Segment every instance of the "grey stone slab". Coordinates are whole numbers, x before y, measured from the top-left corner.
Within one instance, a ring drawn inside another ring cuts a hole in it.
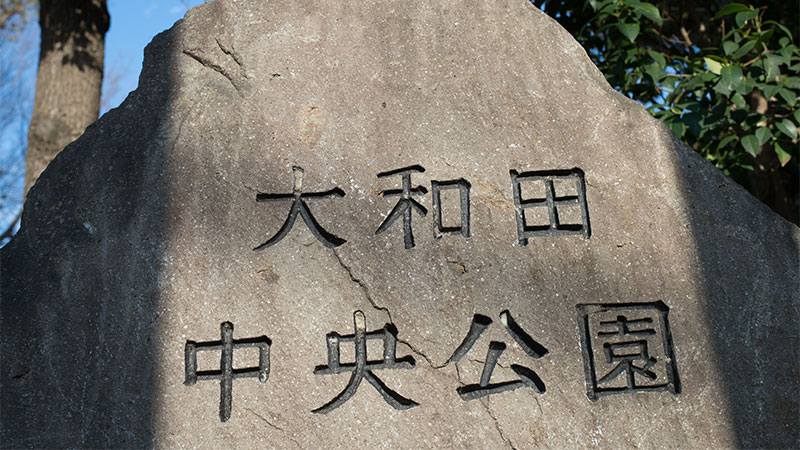
[[[120,107],[107,113],[55,159],[28,195],[20,233],[0,253],[0,392],[0,444],[4,447],[222,447],[333,448],[342,446],[419,448],[578,447],[798,447],[800,315],[799,232],[687,148],[637,104],[614,92],[568,33],[526,1],[406,3],[219,0],[198,7],[148,46],[139,86]],[[469,185],[469,234],[461,228],[463,180]],[[259,346],[269,341],[269,377],[259,373]],[[407,188],[426,188],[403,195],[403,174],[377,175],[413,166]],[[451,360],[477,316],[475,341]],[[339,340],[342,366],[331,365],[327,345]],[[396,335],[396,359],[384,358],[384,342]],[[281,240],[269,242],[293,214],[294,224]],[[552,206],[564,226],[550,227]],[[408,207],[414,247],[405,235]],[[518,213],[532,225],[519,232]]]

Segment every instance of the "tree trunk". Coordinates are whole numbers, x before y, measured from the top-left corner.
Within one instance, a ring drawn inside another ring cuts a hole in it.
[[[25,193],[29,190],[40,174],[61,149],[81,135],[86,127],[98,118],[103,72],[104,40],[110,21],[105,0],[40,0],[41,45],[33,113],[28,134],[25,180]]]

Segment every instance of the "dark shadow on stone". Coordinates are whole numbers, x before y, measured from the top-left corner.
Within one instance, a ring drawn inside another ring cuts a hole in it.
[[[727,391],[728,410],[740,446],[746,448],[796,448],[800,446],[800,294],[798,247],[800,232],[795,226],[775,213],[685,146],[673,140],[676,169],[682,187],[690,229],[695,242],[701,290],[707,309],[707,321],[715,348],[707,349],[710,364],[716,364]]]
[[[177,133],[168,113],[175,94],[171,64],[156,66],[156,60],[166,61],[177,37],[163,32],[147,47],[139,87],[123,103],[90,126],[80,138],[66,147],[53,161],[27,195],[20,233],[0,251],[0,390],[0,446],[7,448],[31,447],[132,448],[151,447],[154,437],[156,340],[159,327],[159,281],[168,231],[166,216],[168,199],[165,163]]]

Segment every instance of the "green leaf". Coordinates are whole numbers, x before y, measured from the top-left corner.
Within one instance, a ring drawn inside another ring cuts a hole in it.
[[[763,90],[766,99],[769,100],[775,96],[782,87],[782,85],[767,85]]]
[[[729,66],[731,81],[731,86],[734,88],[738,87],[744,80],[743,72],[741,66],[737,65]],[[724,71],[725,67],[723,70]]]
[[[685,114],[682,118],[683,123],[685,123],[691,133],[695,136],[699,136],[702,130],[700,123],[701,119],[700,114],[692,112],[692,113]]]
[[[731,100],[733,104],[734,104],[739,108],[745,108],[746,106],[746,102],[744,98],[741,94],[737,93],[732,96]]]
[[[719,75],[721,71],[722,67],[722,64],[708,57],[705,57],[704,60],[708,68],[708,70],[715,74]]]
[[[744,122],[747,118],[748,112],[744,109],[737,109],[739,110],[732,111],[731,114],[731,118],[734,122],[739,123]]]
[[[721,140],[720,141],[717,147],[718,150],[721,149],[725,148],[728,144],[737,139],[739,139],[737,135],[734,134],[732,135],[727,136]]]
[[[665,72],[665,76],[663,80],[664,87],[665,86],[670,87],[674,87],[680,80],[680,78],[674,75]]]
[[[726,96],[730,94],[731,90],[733,89],[741,83],[743,78],[742,71],[740,66],[723,66],[720,73],[721,77],[720,81],[714,86],[714,91]]]
[[[716,103],[710,112],[710,114],[707,114],[705,120],[705,126],[712,127],[717,126],[717,123],[725,117],[730,111],[729,105],[727,101],[723,98],[718,98]]]
[[[638,36],[640,29],[640,25],[637,23],[628,24],[630,23],[617,23],[616,26],[619,31],[632,43],[634,43],[637,36]]]
[[[757,17],[759,11],[755,10],[751,10],[749,11],[745,11],[737,13],[735,17],[735,20],[738,27],[741,28],[747,21]]]
[[[785,47],[781,48],[774,52],[776,54],[780,56],[782,61],[787,64],[791,63],[792,59],[798,59],[798,49],[795,45],[790,45]]]
[[[756,114],[752,114],[748,115],[744,121],[745,124],[751,127],[756,127],[758,124],[767,120],[767,117],[761,114],[755,113]]]
[[[757,138],[753,135],[747,135],[740,140],[746,152],[755,157],[757,156],[759,150],[759,146]]]
[[[727,5],[714,16],[715,20],[727,15],[744,11],[748,11],[750,8],[744,5],[736,3],[732,3]]]
[[[661,79],[665,76],[665,71],[664,73],[663,68],[656,63],[653,63],[645,66],[645,73],[656,83],[660,83]]]
[[[663,22],[658,9],[655,5],[649,3],[641,2],[630,2],[629,5],[637,12],[643,15],[652,21],[658,24],[658,25],[662,25]]]
[[[766,77],[767,81],[772,81],[776,80],[776,77],[780,75],[780,67],[784,62],[783,58],[773,54],[767,54],[763,62],[766,73]]]
[[[736,89],[737,93],[742,95],[746,95],[750,93],[754,89],[756,85],[756,80],[752,77],[745,77],[743,81]]]
[[[787,88],[782,88],[778,93],[778,95],[784,99],[789,105],[790,106],[794,106],[796,102],[796,95],[791,89]]]
[[[790,40],[793,40],[792,34],[788,27],[785,26],[773,20],[769,20],[764,22],[763,23],[764,26],[769,25],[774,25],[778,27],[780,29],[788,36]],[[781,44],[782,47],[785,44]]]
[[[729,55],[737,49],[739,48],[739,46],[736,42],[730,41],[725,41],[723,44],[723,48],[725,55]]]
[[[718,78],[718,74],[715,74],[711,72],[703,72],[697,74],[700,78],[703,83],[709,83],[717,80]]]
[[[732,58],[737,60],[741,58],[747,54],[756,44],[758,40],[750,40],[744,44],[735,52],[731,56]]]
[[[798,136],[798,131],[796,126],[789,118],[785,118],[781,121],[775,123],[778,129],[784,134],[792,139],[796,139]]]
[[[739,29],[734,27],[730,27],[732,28],[730,32],[723,38],[726,39],[731,36],[733,37],[734,41],[735,42],[739,43],[737,42],[741,41],[742,37],[741,33]]]
[[[648,50],[648,54],[657,62],[662,70],[666,67],[666,61],[665,57],[661,53],[650,50]]]
[[[699,87],[703,87],[704,82],[703,78],[698,76],[694,76],[687,79],[679,84],[678,88],[687,91],[691,91]],[[714,77],[713,73],[711,77]]]
[[[598,33],[605,31],[605,30],[610,28],[616,26],[616,23],[610,23],[603,25],[599,28],[597,30]]]
[[[669,127],[675,135],[679,138],[683,138],[684,135],[686,131],[686,125],[683,123],[679,121],[669,122],[668,125]]]
[[[758,39],[759,41],[764,43],[768,43],[772,36],[774,32],[774,29],[769,29],[767,30],[762,32],[758,35]]]
[[[787,77],[785,80],[785,86],[795,90],[800,90],[800,77]]]
[[[797,123],[800,123],[800,109],[798,109],[794,111],[793,115]]]
[[[791,155],[782,148],[778,142],[775,142],[774,147],[775,152],[778,157],[782,167],[786,166],[790,159],[791,159]]]
[[[756,130],[755,136],[757,138],[759,146],[763,145],[773,137],[772,133],[768,127],[761,127]]]

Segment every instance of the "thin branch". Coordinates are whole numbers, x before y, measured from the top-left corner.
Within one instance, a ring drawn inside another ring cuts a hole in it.
[[[691,47],[694,45],[690,37],[688,31],[684,28],[686,27],[681,26],[680,30],[681,34],[683,37],[687,46]]]
[[[758,61],[759,60],[769,51],[767,47],[764,43],[762,43],[763,49],[758,55],[749,61],[741,65],[744,67],[746,67]]]

